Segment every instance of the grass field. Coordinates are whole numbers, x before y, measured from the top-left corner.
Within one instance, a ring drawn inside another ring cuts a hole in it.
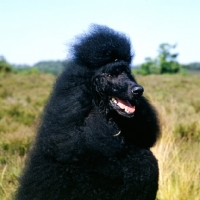
[[[156,107],[159,113],[162,129],[162,138],[152,150],[159,161],[160,172],[159,189],[157,197],[158,200],[200,200],[200,75],[184,76],[153,75],[149,76],[137,76],[138,82],[145,87],[145,95]],[[11,74],[7,75],[0,75],[0,200],[11,200],[13,194],[17,187],[18,182],[17,180],[24,164],[27,152],[34,137],[41,112],[46,101],[49,95],[55,78],[50,75],[30,75]]]

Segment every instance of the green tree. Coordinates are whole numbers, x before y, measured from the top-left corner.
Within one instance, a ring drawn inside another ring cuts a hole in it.
[[[0,73],[8,73],[12,71],[12,66],[7,62],[3,56],[0,56]]]
[[[159,52],[158,59],[159,57],[160,72],[161,74],[166,73],[176,73],[180,71],[181,67],[181,66],[176,60],[178,56],[178,53],[171,53],[171,49],[172,50],[176,48],[176,43],[175,45],[171,45],[166,43],[164,43],[160,45],[158,51]]]
[[[178,56],[178,53],[171,53],[172,50],[176,48],[176,45],[171,45],[167,43],[164,43],[160,45],[158,51],[158,55],[155,59],[147,58],[145,59],[145,63],[142,64],[139,68],[138,73],[141,74],[145,75],[152,74],[160,74],[169,73],[171,74],[179,72],[181,68],[181,66],[176,60]]]

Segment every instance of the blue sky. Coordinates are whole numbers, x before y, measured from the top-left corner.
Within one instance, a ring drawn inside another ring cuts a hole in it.
[[[179,53],[178,61],[182,63],[200,62],[200,0],[0,0],[0,54],[6,58],[8,62],[18,64],[27,64],[31,65],[42,60],[62,60],[66,58],[67,54],[67,44],[73,41],[74,36],[86,31],[91,23],[94,23],[106,25],[116,30],[126,33],[131,39],[133,48],[135,52],[135,56],[133,64],[139,64],[143,62],[146,57],[156,57],[159,44],[163,43],[178,44],[175,52]]]

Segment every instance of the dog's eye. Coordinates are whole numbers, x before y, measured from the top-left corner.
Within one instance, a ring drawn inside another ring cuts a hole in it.
[[[109,74],[104,74],[108,77],[111,78],[113,77]]]

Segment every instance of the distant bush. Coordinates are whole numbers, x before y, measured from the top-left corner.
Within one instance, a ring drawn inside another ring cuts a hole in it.
[[[160,74],[160,66],[156,64],[157,62],[157,61],[150,58],[146,58],[145,60],[146,62],[141,65],[137,71],[138,74],[146,75],[151,74]]]
[[[35,74],[39,74],[39,72],[38,68],[34,67],[28,67],[30,68],[26,68],[22,70],[18,71],[18,73],[26,75]]]
[[[14,70],[13,69],[12,67],[6,60],[3,56],[0,56],[0,73],[8,73]]]

